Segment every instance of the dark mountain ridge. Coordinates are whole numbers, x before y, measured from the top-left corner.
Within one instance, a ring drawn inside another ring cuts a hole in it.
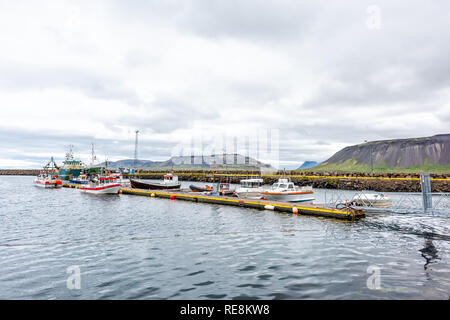
[[[444,165],[450,164],[450,134],[440,134],[429,137],[401,139],[374,141],[347,147],[339,151],[323,163],[323,167],[330,164],[336,164],[371,165],[371,157],[373,162],[374,167],[383,166],[390,168],[404,168],[427,165],[427,164]]]
[[[251,169],[260,168],[271,168],[271,165],[265,164],[250,157],[243,156],[238,154],[215,154],[217,155],[205,156],[182,156],[172,157],[165,161],[137,160],[136,168],[156,169],[159,168],[217,168],[223,167],[232,168],[240,168],[244,169],[247,168]],[[115,168],[123,167],[124,168],[134,168],[134,159],[125,159],[123,160],[108,162],[108,167]],[[105,163],[99,164],[104,166]]]

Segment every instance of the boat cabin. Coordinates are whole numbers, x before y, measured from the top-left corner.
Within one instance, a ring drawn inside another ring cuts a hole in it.
[[[178,182],[178,176],[171,174],[168,174],[164,175],[164,182]]]
[[[222,191],[226,191],[230,190],[230,184],[228,183],[220,183],[219,186],[219,190]]]
[[[98,184],[102,185],[107,184],[115,183],[116,177],[105,177],[103,178],[99,178],[97,179],[98,183]]]
[[[247,179],[245,180],[241,180],[240,182],[241,188],[260,188],[263,183],[263,179]]]
[[[294,191],[295,189],[295,184],[288,179],[281,178],[283,179],[279,179],[278,182],[273,184],[271,189],[274,190],[281,190]]]

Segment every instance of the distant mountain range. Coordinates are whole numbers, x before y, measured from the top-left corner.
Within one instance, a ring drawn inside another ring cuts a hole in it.
[[[164,161],[138,160],[137,159],[136,168],[141,169],[188,168],[224,168],[247,169],[253,169],[266,168],[273,169],[270,165],[265,164],[250,157],[246,157],[238,154],[215,154],[217,155],[205,156],[184,156],[172,157],[168,160]],[[134,159],[121,160],[108,162],[108,167],[115,168],[134,168]],[[103,167],[106,163],[101,163]]]
[[[347,147],[341,150],[314,169],[325,170],[366,171],[371,169],[371,162],[376,171],[384,171],[395,170],[400,171],[407,169],[419,171],[442,172],[450,172],[450,134],[441,134],[429,137],[401,139],[374,141]]]
[[[307,169],[313,168],[314,167],[318,165],[319,165],[319,163],[315,161],[305,161],[302,165],[297,168],[296,170]]]

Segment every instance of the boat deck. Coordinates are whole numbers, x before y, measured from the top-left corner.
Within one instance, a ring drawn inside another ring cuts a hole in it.
[[[283,202],[271,200],[257,200],[225,196],[215,195],[208,195],[201,193],[192,192],[188,190],[172,191],[174,190],[148,190],[128,188],[121,188],[120,193],[124,194],[155,197],[166,198],[173,200],[181,200],[226,205],[230,205],[248,208],[262,209],[304,215],[308,215],[326,217],[349,220],[353,220],[365,217],[364,211],[357,209],[341,209],[329,208],[324,206],[311,204]]]

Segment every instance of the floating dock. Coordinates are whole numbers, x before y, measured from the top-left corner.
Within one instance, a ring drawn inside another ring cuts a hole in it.
[[[77,189],[82,185],[78,184],[72,184],[68,183],[64,183],[63,182],[62,187],[69,188],[75,188]]]
[[[121,188],[120,193],[124,194],[144,196],[165,198],[173,200],[182,200],[215,204],[228,205],[250,208],[269,210],[302,215],[307,215],[334,218],[348,220],[353,220],[365,217],[364,211],[358,209],[348,208],[342,209],[328,208],[323,206],[310,204],[283,202],[271,200],[257,200],[224,196],[216,195],[208,195],[186,191],[187,190],[175,191],[147,190],[128,188]]]

